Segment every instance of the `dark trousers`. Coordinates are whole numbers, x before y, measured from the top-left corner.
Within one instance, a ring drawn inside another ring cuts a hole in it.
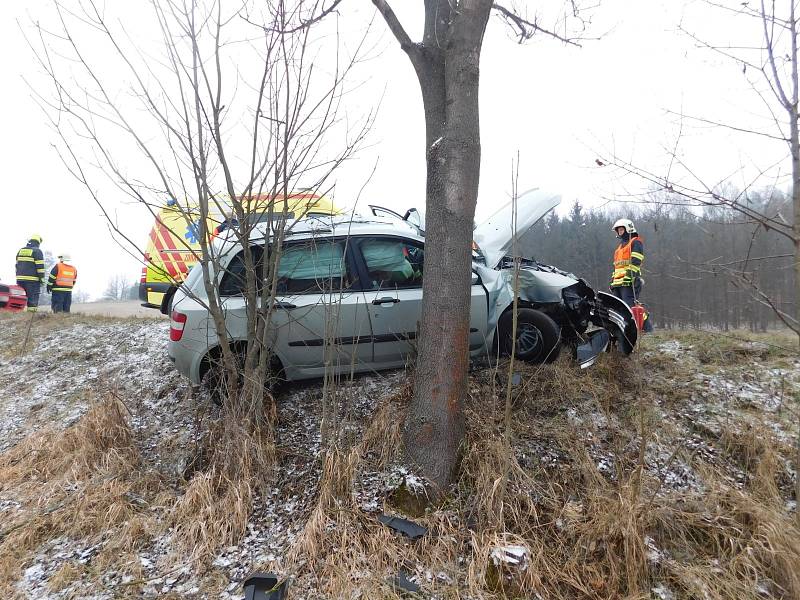
[[[632,286],[617,286],[611,288],[612,294],[626,303],[629,307],[633,307],[635,303],[636,296]]]
[[[51,306],[54,313],[64,312],[69,314],[71,305],[71,291],[59,291],[53,290],[51,296]]]
[[[41,285],[39,281],[22,281],[18,280],[17,285],[21,286],[25,290],[27,297],[27,305],[29,309],[35,310],[39,306],[40,289]]]

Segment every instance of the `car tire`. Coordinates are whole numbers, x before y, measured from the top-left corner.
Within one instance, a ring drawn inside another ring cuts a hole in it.
[[[226,391],[223,384],[224,380],[224,369],[221,363],[221,359],[219,358],[211,362],[203,378],[202,383],[209,395],[212,401],[218,406],[222,406],[226,395]],[[285,376],[279,360],[273,355],[271,363],[267,368],[265,389],[268,393],[273,394],[280,390],[283,383],[285,383]],[[244,357],[241,352],[235,352],[239,377],[238,385],[243,386]]]
[[[559,326],[548,315],[538,310],[524,307],[518,309],[516,340],[517,344],[515,355],[518,359],[536,364],[555,361],[559,356],[561,348],[561,338]],[[513,323],[513,310],[508,310],[500,318],[498,325],[498,333],[501,352],[506,355],[511,355],[511,350]]]
[[[224,384],[224,369],[221,356],[217,356],[209,360],[209,365],[202,379],[201,385],[207,392],[211,400],[218,406],[222,406],[227,393]],[[239,370],[239,386],[242,382],[241,371],[241,361],[236,353]]]

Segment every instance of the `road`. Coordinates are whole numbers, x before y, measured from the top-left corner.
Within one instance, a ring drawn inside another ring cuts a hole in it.
[[[168,318],[159,311],[160,310],[142,307],[139,301],[127,301],[117,302],[107,301],[84,303],[72,303],[71,312],[76,313],[83,313],[89,315],[121,317]]]

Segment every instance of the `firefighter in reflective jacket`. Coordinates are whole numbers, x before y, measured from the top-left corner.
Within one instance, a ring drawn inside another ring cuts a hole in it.
[[[76,268],[68,263],[70,259],[68,254],[63,254],[58,257],[60,261],[53,268],[50,273],[47,285],[47,291],[51,293],[51,301],[52,311],[55,313],[63,312],[70,313],[72,291],[77,277],[77,272]]]
[[[631,308],[637,303],[643,283],[641,275],[644,256],[643,242],[636,230],[633,222],[628,219],[620,219],[614,223],[613,228],[619,240],[619,244],[614,253],[614,265],[610,287],[612,293],[623,301]],[[652,325],[645,312],[644,331],[652,331]]]
[[[43,254],[39,247],[42,241],[41,235],[35,234],[30,237],[26,246],[20,249],[16,256],[16,281],[18,285],[24,288],[27,296],[27,310],[33,312],[38,310],[41,283],[44,283],[45,271]]]

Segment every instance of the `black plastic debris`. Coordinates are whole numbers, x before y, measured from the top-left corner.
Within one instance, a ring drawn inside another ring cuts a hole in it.
[[[414,540],[424,536],[427,532],[427,528],[403,518],[390,516],[382,514],[378,516],[378,520],[385,525]]]
[[[287,581],[285,580],[279,584],[277,576],[267,573],[255,573],[244,581],[245,600],[286,600]]]
[[[589,341],[583,344],[578,345],[576,349],[576,358],[581,370],[593,365],[599,355],[606,350],[610,341],[610,337],[609,332],[603,329],[599,329],[589,334]]]
[[[401,592],[408,592],[412,594],[420,593],[420,586],[409,580],[405,571],[400,571],[393,581],[393,585],[396,590]]]

